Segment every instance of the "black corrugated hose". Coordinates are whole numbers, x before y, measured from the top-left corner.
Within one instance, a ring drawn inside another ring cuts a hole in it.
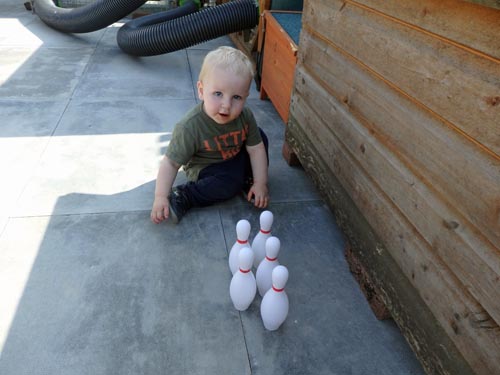
[[[259,15],[256,0],[235,0],[213,7],[205,8],[197,13],[195,3],[189,2],[181,7],[137,19],[126,24],[118,31],[117,40],[119,47],[126,53],[137,56],[152,56],[172,52],[178,50],[231,33],[251,28],[257,25]],[[32,0],[35,13],[49,26],[60,31],[70,33],[82,33],[95,31],[108,26],[126,16],[145,3],[147,0],[97,0],[93,3],[77,8],[65,9],[55,6],[52,0]]]
[[[32,0],[32,7],[34,11],[44,23],[57,30],[67,33],[85,33],[95,31],[106,27],[123,18],[145,3],[147,0],[99,0],[81,7],[69,9],[57,7],[52,0]]]
[[[146,16],[126,24],[118,31],[117,40],[118,44],[123,51],[129,54],[139,56],[149,56],[167,53],[186,48],[196,44],[228,34],[256,26],[258,21],[258,9],[254,0],[236,0],[214,7],[205,8],[195,13],[188,14],[184,16],[167,20],[159,20],[159,23],[152,24]],[[164,13],[168,15],[168,11]]]

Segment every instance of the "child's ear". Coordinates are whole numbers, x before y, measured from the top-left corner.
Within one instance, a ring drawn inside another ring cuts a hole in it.
[[[203,85],[202,81],[197,81],[197,86],[199,99],[202,100],[203,100]]]

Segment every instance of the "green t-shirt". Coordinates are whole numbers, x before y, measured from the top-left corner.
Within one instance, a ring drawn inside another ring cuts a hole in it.
[[[168,158],[183,166],[188,179],[192,181],[196,180],[200,171],[208,165],[230,159],[239,153],[244,145],[253,146],[259,144],[262,140],[254,117],[249,108],[245,107],[239,117],[227,124],[221,125],[212,120],[203,110],[203,101],[189,111],[180,122],[176,124],[166,154]]]

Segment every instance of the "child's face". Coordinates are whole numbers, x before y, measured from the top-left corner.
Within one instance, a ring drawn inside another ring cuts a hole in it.
[[[246,100],[249,94],[250,82],[252,80],[247,77],[241,77],[233,73],[216,68],[207,73],[203,80],[197,83],[199,98],[204,101],[203,109],[207,115],[217,123],[222,125],[228,123],[238,117],[243,109]]]

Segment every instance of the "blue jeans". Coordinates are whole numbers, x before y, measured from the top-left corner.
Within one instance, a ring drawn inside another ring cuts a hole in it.
[[[206,167],[200,171],[197,182],[192,181],[176,188],[182,189],[193,207],[201,207],[210,205],[230,199],[241,192],[253,177],[249,155],[245,148],[241,148],[243,149],[234,157],[228,160],[212,164]],[[268,139],[265,133],[259,128],[262,139],[265,147],[267,159],[269,164],[268,149]]]

